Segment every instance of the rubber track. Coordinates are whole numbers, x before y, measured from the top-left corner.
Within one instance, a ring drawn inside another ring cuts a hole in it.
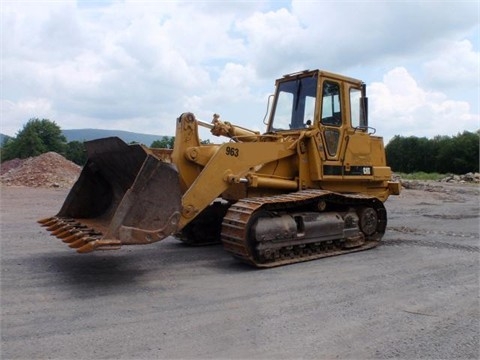
[[[382,202],[376,198],[360,194],[341,194],[328,191],[327,190],[305,190],[289,194],[264,197],[241,199],[231,206],[223,219],[221,236],[224,249],[240,260],[257,267],[272,267],[306,261],[369,249],[377,246],[385,231],[387,221],[385,209]],[[310,203],[319,201],[322,197],[326,202],[352,207],[370,205],[376,210],[379,223],[377,232],[371,237],[366,237],[366,241],[363,245],[349,249],[340,249],[334,245],[325,247],[324,251],[313,253],[303,253],[299,250],[295,255],[288,258],[262,263],[256,261],[248,244],[248,225],[253,215],[262,210],[273,211],[294,211]]]

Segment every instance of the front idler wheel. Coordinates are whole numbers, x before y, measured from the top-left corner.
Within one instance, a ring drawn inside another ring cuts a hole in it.
[[[361,231],[366,235],[369,236],[373,235],[377,230],[378,224],[378,219],[376,211],[370,207],[364,207],[359,210],[359,223]]]

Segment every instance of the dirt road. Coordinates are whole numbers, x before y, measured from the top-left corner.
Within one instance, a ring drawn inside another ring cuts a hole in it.
[[[368,251],[266,270],[256,270],[237,262],[218,246],[188,248],[170,237],[161,243],[140,247],[126,247],[119,251],[78,255],[34,223],[39,218],[56,214],[67,191],[1,186],[1,359],[159,359],[190,358],[293,359],[370,359],[374,358],[479,359],[479,186],[453,186],[433,184],[422,190],[404,190],[402,195],[388,200],[389,222],[383,245]]]

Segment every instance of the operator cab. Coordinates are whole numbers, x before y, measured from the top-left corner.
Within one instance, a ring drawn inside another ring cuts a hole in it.
[[[330,128],[350,127],[364,132],[368,128],[367,113],[367,99],[365,95],[365,86],[361,81],[317,70],[311,71],[306,71],[286,75],[282,78],[277,80],[273,107],[267,127],[267,133],[273,133],[285,131],[296,131],[321,126]],[[317,98],[322,100],[317,102]]]

